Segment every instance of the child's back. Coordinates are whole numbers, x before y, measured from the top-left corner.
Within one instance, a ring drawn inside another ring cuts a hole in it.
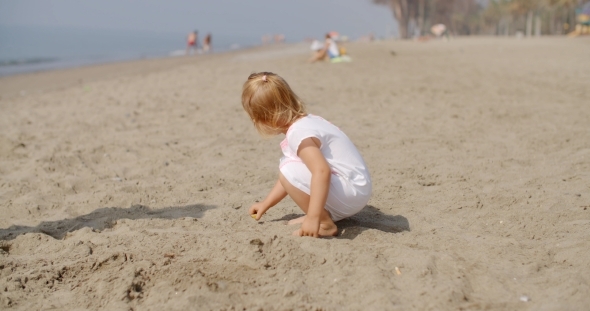
[[[329,194],[327,204],[333,220],[336,221],[354,215],[368,203],[372,190],[372,186],[369,171],[361,155],[350,139],[337,127],[319,116],[309,114],[297,120],[290,126],[285,138],[281,143],[281,148],[284,155],[279,166],[281,172],[292,184],[296,183],[301,185],[303,191],[309,194],[309,187],[304,185],[310,183],[300,181],[297,177],[307,178],[308,170],[300,165],[288,165],[292,163],[303,163],[297,155],[297,151],[301,142],[307,138],[313,137],[318,139],[320,143],[319,149],[330,166],[332,179],[339,178],[338,184],[342,187],[330,187],[330,192],[336,192]]]

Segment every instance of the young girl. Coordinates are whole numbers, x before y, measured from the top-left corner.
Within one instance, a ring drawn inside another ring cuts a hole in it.
[[[368,169],[362,157],[350,139],[338,128],[322,118],[307,113],[304,105],[284,79],[272,72],[251,73],[243,87],[242,98],[242,106],[249,115],[260,134],[265,135],[286,134],[285,138],[280,145],[284,156],[280,160],[278,181],[264,200],[251,206],[249,212],[257,221],[269,209],[289,195],[306,215],[300,218],[292,220],[288,224],[302,224],[300,229],[294,232],[296,236],[333,236],[337,234],[337,227],[334,222],[356,214],[366,205],[371,195],[372,187]]]

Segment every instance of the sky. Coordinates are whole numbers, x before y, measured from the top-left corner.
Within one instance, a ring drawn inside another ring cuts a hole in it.
[[[187,33],[195,29],[202,33],[208,32],[241,36],[260,36],[264,34],[284,34],[289,42],[301,41],[305,38],[321,38],[326,32],[335,30],[352,38],[357,38],[372,32],[379,37],[393,34],[396,28],[391,11],[385,6],[373,5],[370,0],[167,0],[0,0],[0,26],[61,27],[87,29],[121,31],[138,31],[154,33]]]

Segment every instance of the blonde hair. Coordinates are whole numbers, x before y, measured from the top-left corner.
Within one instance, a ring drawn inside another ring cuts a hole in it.
[[[243,85],[242,98],[242,104],[244,109],[249,115],[259,133],[264,136],[276,135],[285,131],[294,122],[307,114],[304,104],[292,90],[285,80],[276,74],[269,72],[252,73]]]

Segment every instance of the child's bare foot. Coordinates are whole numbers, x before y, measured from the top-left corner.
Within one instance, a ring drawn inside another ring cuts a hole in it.
[[[338,232],[338,228],[337,227],[334,223],[329,224],[325,224],[321,223],[320,226],[319,235],[322,236],[336,236]]]
[[[336,236],[338,232],[338,228],[337,227],[334,223],[330,224],[326,224],[322,223],[321,222],[319,232],[319,236],[326,237],[332,236]],[[292,234],[295,236],[301,236],[301,229],[297,229],[299,230],[295,230]]]
[[[305,218],[305,214],[304,216],[299,217],[295,219],[293,219],[288,221],[288,225],[300,224],[304,222]]]

